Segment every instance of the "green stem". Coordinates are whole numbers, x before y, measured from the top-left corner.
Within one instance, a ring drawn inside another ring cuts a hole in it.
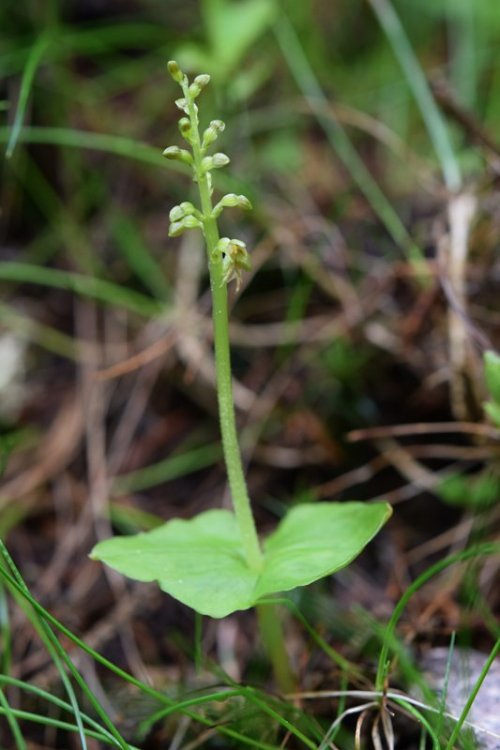
[[[285,647],[285,642],[281,620],[276,606],[272,604],[257,604],[257,612],[260,632],[265,650],[272,665],[274,677],[277,685],[279,689],[284,695],[293,693],[296,689],[296,679],[291,669],[289,657]]]
[[[200,141],[197,110],[188,93],[188,86],[184,83],[183,88],[185,98],[188,102],[191,125],[194,168],[198,183],[203,219],[204,234],[207,248],[212,298],[212,308],[218,403],[223,451],[233,506],[239,526],[245,555],[248,565],[251,569],[258,570],[262,567],[262,556],[245,480],[237,434],[232,388],[228,319],[227,288],[223,278],[222,254],[216,250],[219,237],[217,223],[212,214],[212,207],[211,193],[207,175],[202,166],[203,150]]]

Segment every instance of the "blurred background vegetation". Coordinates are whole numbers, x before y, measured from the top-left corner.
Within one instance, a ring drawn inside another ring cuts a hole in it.
[[[488,437],[478,442],[449,425],[454,419],[470,425],[483,421],[482,351],[499,345],[498,285],[500,66],[500,5],[490,0],[118,0],[3,0],[0,7],[0,142],[3,153],[0,192],[0,448],[4,482],[0,494],[0,530],[38,599],[78,632],[139,675],[161,673],[161,680],[181,680],[191,646],[192,615],[173,601],[105,575],[85,558],[96,536],[144,528],[224,502],[224,479],[218,437],[207,283],[200,237],[167,239],[170,206],[193,196],[187,172],[160,157],[165,146],[178,143],[175,85],[166,73],[166,61],[174,58],[190,73],[209,72],[214,85],[204,94],[202,116],[227,122],[222,145],[233,161],[215,187],[249,195],[255,209],[250,215],[224,214],[224,233],[246,239],[254,266],[232,308],[232,333],[236,399],[251,491],[263,530],[272,526],[290,504],[304,499],[389,497],[397,506],[392,524],[355,567],[296,599],[327,636],[345,642],[353,659],[372,643],[373,620],[348,614],[354,602],[372,617],[386,617],[409,577],[455,543],[466,545],[470,535],[491,536],[498,520],[497,446]],[[423,624],[416,616],[407,629],[435,644],[460,628],[474,644],[489,636],[449,593]],[[220,625],[209,625],[203,648],[237,678],[251,665],[252,636],[244,618],[238,618],[236,658]],[[30,629],[16,609],[15,674],[28,678],[48,670]],[[349,431],[413,422],[449,424],[444,438],[431,427],[402,438],[392,433],[348,435]],[[325,668],[298,652],[305,681],[320,685]],[[492,613],[500,603],[493,592],[498,571],[480,585]],[[465,579],[461,603],[469,602],[477,579]]]

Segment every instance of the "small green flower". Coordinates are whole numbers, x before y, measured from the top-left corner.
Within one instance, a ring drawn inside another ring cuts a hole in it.
[[[251,261],[245,243],[240,240],[223,237],[219,241],[216,247],[216,252],[223,254],[223,272],[222,283],[227,284],[232,280],[236,280],[236,291],[238,292],[241,286],[242,276],[243,271],[247,271],[251,270]]]
[[[205,154],[208,148],[225,129],[224,121],[218,119],[212,120],[200,139],[198,120],[198,113],[195,100],[210,81],[210,76],[205,74],[196,76],[191,84],[176,62],[170,61],[168,65],[169,72],[182,89],[183,96],[176,100],[176,105],[184,114],[179,121],[179,132],[191,146],[192,152],[173,146],[168,147],[163,153],[166,158],[177,160],[190,165],[193,173],[193,180],[201,185],[201,189],[210,200],[212,193],[212,170],[224,167],[231,161],[224,152],[217,152],[211,155]],[[173,207],[169,214],[170,223],[169,230],[169,237],[178,237],[187,229],[200,228],[205,232],[210,223],[215,221],[226,207],[238,207],[246,210],[251,209],[251,204],[246,196],[228,192],[213,208],[205,209],[204,214],[187,200]],[[222,237],[211,251],[211,258],[219,265],[219,278],[222,286],[235,279],[237,291],[241,285],[243,271],[250,270],[251,266],[250,258],[245,245],[241,240]]]

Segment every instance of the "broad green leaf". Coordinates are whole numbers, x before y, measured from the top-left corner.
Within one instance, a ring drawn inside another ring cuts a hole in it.
[[[225,510],[213,510],[203,513],[189,521],[175,519],[150,532],[133,536],[110,539],[96,545],[91,556],[130,577],[142,581],[156,581],[163,590],[202,614],[218,618],[254,606],[261,597],[271,595],[313,582],[342,568],[357,556],[390,516],[391,510],[387,504],[323,503],[299,505],[292,509],[274,533],[265,541],[263,566],[260,571],[251,570],[244,559],[238,526],[234,514]]]
[[[484,355],[485,378],[488,391],[495,403],[500,404],[500,356],[492,351],[487,351]]]
[[[341,503],[320,503],[297,505],[289,512],[273,534],[264,542],[265,556],[264,569],[258,581],[256,594],[258,598],[308,584],[341,569],[350,563],[376,534],[391,515],[391,507],[387,504],[379,503],[369,504],[358,502]]]
[[[157,581],[161,589],[202,614],[221,619],[235,610],[247,609],[255,603],[253,592],[258,575],[247,567],[243,553],[236,519],[229,510],[211,510],[200,514],[190,521],[175,519],[150,532],[124,537],[117,537],[98,543],[91,553],[93,559],[101,560],[124,575],[139,581]]]

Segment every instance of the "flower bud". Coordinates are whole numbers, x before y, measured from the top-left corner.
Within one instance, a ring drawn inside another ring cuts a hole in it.
[[[192,156],[190,152],[184,149],[182,149],[176,146],[171,146],[166,148],[163,152],[163,156],[168,159],[180,161],[189,165],[192,165],[193,161]]]
[[[206,87],[210,81],[211,77],[207,74],[203,74],[196,76],[193,82],[194,83],[200,87],[200,90]]]
[[[201,92],[210,81],[210,76],[207,74],[203,74],[197,76],[189,87],[189,93],[193,100],[194,99],[199,96]]]
[[[216,140],[220,133],[222,133],[225,128],[225,123],[221,120],[214,120],[210,122],[209,127],[204,131],[202,141],[202,147],[205,148],[207,147]]]
[[[181,205],[176,205],[169,211],[169,219],[172,224],[179,221],[184,217],[185,213]]]
[[[190,229],[199,228],[202,226],[201,222],[196,216],[192,215],[188,215],[177,221],[172,221],[169,228],[169,237],[175,237],[180,236],[186,229]],[[180,208],[179,206],[175,208]]]
[[[213,168],[220,168],[225,166],[230,163],[230,159],[226,154],[219,152],[220,153],[215,153],[212,157],[213,164]]]
[[[252,205],[249,199],[245,196],[241,194],[239,195],[238,196],[238,207],[244,210],[252,210]]]
[[[182,222],[185,228],[190,229],[197,228],[201,227],[201,223],[200,220],[193,215],[186,215],[182,221]]]
[[[212,120],[209,125],[209,127],[210,127],[217,131],[217,133],[222,133],[225,128],[225,122],[219,119],[215,119],[217,120]]]
[[[183,97],[176,100],[175,99],[175,104],[177,108],[184,112],[186,114],[188,114],[188,103],[186,98]]]
[[[182,221],[177,222],[172,222],[169,227],[168,237],[177,237],[181,235],[185,231],[185,227]]]
[[[201,92],[201,87],[199,86],[194,82],[189,86],[189,94],[192,100],[198,97]]]
[[[224,195],[220,202],[221,205],[225,207],[234,207],[238,205],[238,195],[237,195],[233,193],[229,193],[229,194]]]
[[[201,163],[202,171],[206,173],[210,171],[213,167],[213,158],[212,156],[208,156],[203,158]]]
[[[217,153],[212,156],[207,156],[202,159],[202,168],[205,173],[213,169],[220,168],[226,166],[230,161],[229,157],[225,154],[221,153]]]
[[[185,76],[184,75],[177,62],[172,60],[167,63],[168,70],[173,80],[180,84],[183,80]]]
[[[170,222],[176,222],[183,221],[185,217],[192,216],[200,216],[200,214],[192,203],[188,201],[185,201],[180,204],[173,206],[170,211],[169,216]]]
[[[181,134],[189,143],[192,130],[190,119],[186,117],[182,117],[179,121],[178,126]]]
[[[216,205],[213,210],[212,215],[214,218],[218,218],[222,212],[223,208],[228,207],[238,207],[249,211],[252,207],[250,201],[243,195],[239,195],[232,193],[230,193],[223,196],[223,197]]]

